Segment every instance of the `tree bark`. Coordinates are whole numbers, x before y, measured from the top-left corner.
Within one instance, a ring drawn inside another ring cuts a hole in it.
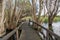
[[[5,0],[1,0],[1,6],[2,10],[1,8],[1,14],[0,15],[2,15],[0,21],[1,19],[0,24],[0,36],[1,38],[4,34],[5,36],[6,31],[4,25],[5,19],[4,18],[4,14],[5,10],[4,12],[5,8]]]

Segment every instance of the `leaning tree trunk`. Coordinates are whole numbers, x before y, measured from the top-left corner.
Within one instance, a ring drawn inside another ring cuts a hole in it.
[[[43,1],[41,0],[39,0],[39,12],[37,20],[37,21],[41,26],[41,21],[42,23],[41,18],[41,14],[43,6],[41,5],[43,5]],[[38,29],[41,33],[42,28],[40,27],[38,27]]]
[[[0,37],[2,37],[5,33],[5,29],[4,25],[5,19],[4,21],[4,16],[5,4],[5,0],[0,0],[1,1],[0,4],[0,15],[1,15],[0,19],[1,17],[0,22]]]
[[[37,21],[36,10],[36,2],[35,1],[37,0],[32,0],[32,19],[35,21]],[[34,23],[34,28],[37,29],[37,25],[35,24]]]

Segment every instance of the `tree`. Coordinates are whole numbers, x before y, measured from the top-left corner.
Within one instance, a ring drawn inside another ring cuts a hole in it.
[[[52,27],[53,18],[54,19],[57,14],[59,5],[57,4],[59,3],[58,0],[50,0],[46,2],[48,3],[47,4],[46,7],[48,11],[48,24],[50,31]],[[52,2],[53,1],[55,2]]]
[[[32,14],[32,19],[37,22],[36,10],[36,0],[32,0],[32,12],[31,10]],[[34,28],[37,28],[37,25],[34,24]]]
[[[52,26],[53,20],[57,14],[59,5],[58,6],[59,1],[58,3],[59,0],[46,0],[46,6],[48,13],[47,11],[48,15],[48,29],[52,31],[53,31]],[[51,36],[52,38],[51,34],[47,34],[49,35],[46,37],[50,36],[48,40],[50,39]]]
[[[0,15],[2,15],[0,18],[1,18],[0,21],[1,19],[0,24],[0,37],[2,37],[6,32],[4,25],[5,21],[4,16],[5,4],[5,0],[1,0],[1,1],[0,5],[1,3],[0,7],[1,6],[0,10],[1,10],[1,14]],[[1,9],[1,8],[2,8],[3,9]]]

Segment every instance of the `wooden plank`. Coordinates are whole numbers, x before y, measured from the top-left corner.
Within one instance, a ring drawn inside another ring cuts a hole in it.
[[[28,23],[24,23],[26,24],[23,24],[22,28],[22,32],[20,36],[19,40],[40,40],[40,39],[39,35],[34,31],[36,30],[34,30],[28,26]]]

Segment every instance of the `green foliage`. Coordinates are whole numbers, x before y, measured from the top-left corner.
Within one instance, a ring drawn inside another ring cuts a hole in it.
[[[56,16],[54,19],[54,22],[59,22],[60,20],[60,16]]]
[[[46,17],[44,21],[46,24],[48,21],[48,17]]]
[[[23,11],[23,15],[26,14],[29,16],[31,15],[30,10],[31,12],[31,5],[29,0],[23,0],[20,4],[23,8],[22,7]]]
[[[60,16],[56,16],[53,21],[54,22],[59,22],[60,20]],[[28,16],[29,17],[25,17],[21,20],[25,19],[28,20],[28,19],[32,19],[32,17]],[[47,23],[48,22],[48,18],[47,16],[44,20],[44,23]],[[41,17],[42,19],[42,16]]]
[[[60,16],[56,16],[53,21],[54,22],[59,22],[60,20]],[[46,24],[48,21],[48,17],[46,17],[44,21]]]

